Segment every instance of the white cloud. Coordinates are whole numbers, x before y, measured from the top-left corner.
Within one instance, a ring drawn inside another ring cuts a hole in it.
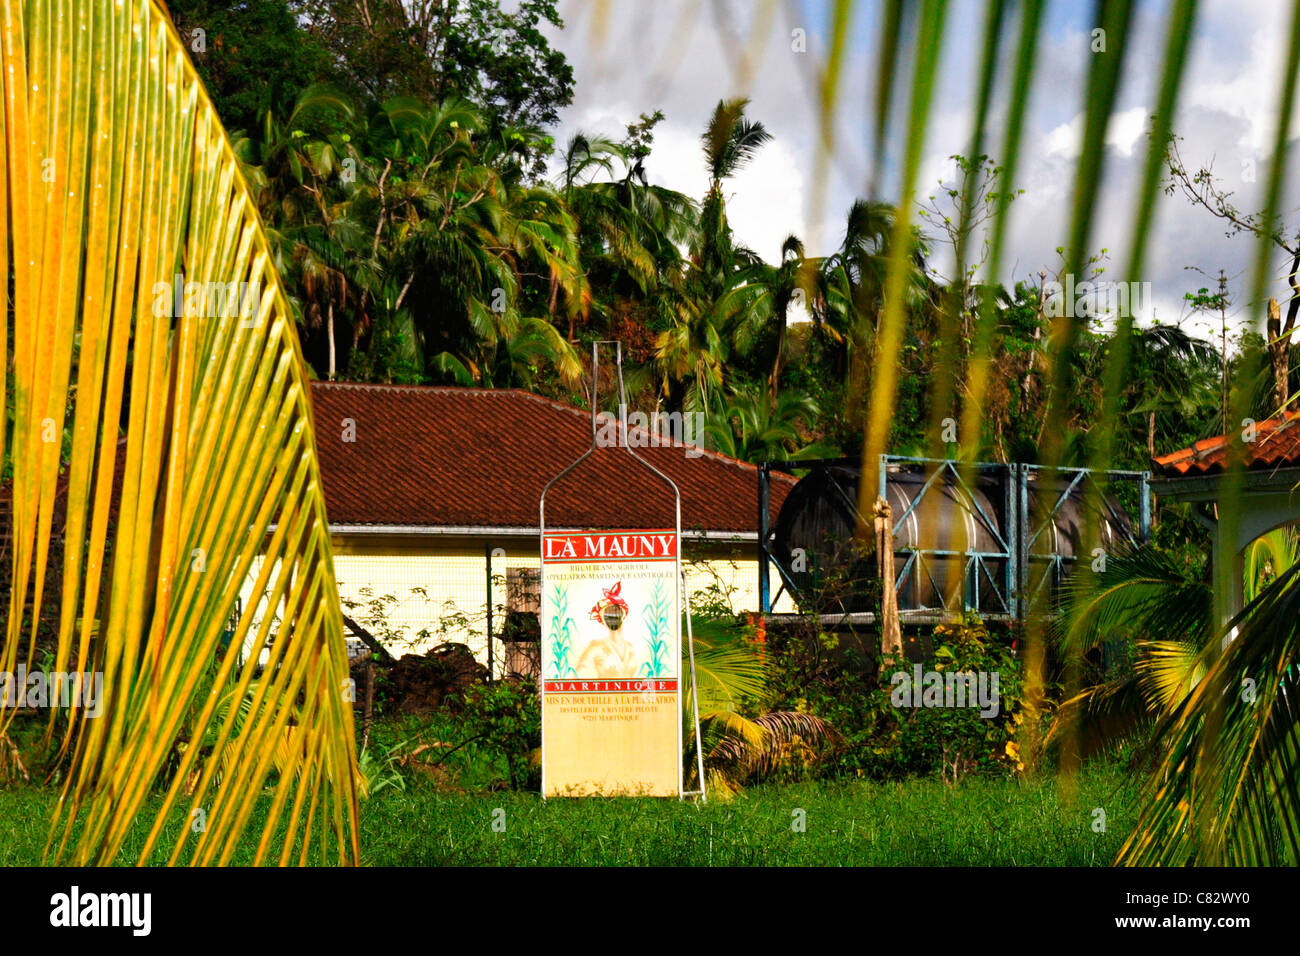
[[[734,177],[727,190],[728,218],[739,240],[771,262],[779,261],[782,244],[791,233],[807,240],[804,215],[805,197],[804,176],[797,158],[790,145],[775,140],[767,144],[751,164]]]
[[[648,169],[653,180],[699,198],[708,186],[698,138],[717,99],[744,93],[753,98],[748,115],[763,122],[775,136],[752,165],[728,184],[728,209],[739,238],[773,262],[787,233],[800,234],[814,255],[831,251],[840,237],[845,211],[856,196],[866,196],[877,25],[874,14],[858,14],[847,50],[835,127],[836,147],[821,180],[822,203],[813,210],[819,131],[814,69],[825,52],[820,19],[807,7],[786,7],[772,21],[767,42],[750,48],[757,67],[746,84],[736,77],[733,65],[756,8],[734,1],[717,8],[687,0],[608,5],[605,36],[597,43],[589,5],[563,0],[559,6],[571,28],[553,37],[575,68],[576,100],[564,115],[559,140],[581,127],[618,137],[640,112],[661,108],[666,113]],[[1149,116],[1157,95],[1168,6],[1141,6],[1127,45],[1123,79],[1106,138],[1104,174],[1088,250],[1109,249],[1108,279],[1152,282],[1160,319],[1175,322],[1182,294],[1201,280],[1186,267],[1227,271],[1241,300],[1255,245],[1244,237],[1226,238],[1222,224],[1178,195],[1159,197],[1142,276],[1124,276],[1134,215],[1134,193],[1147,152]],[[1269,0],[1205,0],[1188,63],[1175,126],[1186,162],[1195,169],[1212,162],[1241,209],[1252,212],[1262,204],[1259,188],[1267,179],[1276,127],[1274,113],[1288,16]],[[1015,186],[1026,191],[1013,205],[1001,281],[1011,282],[1060,265],[1055,249],[1066,243],[1082,132],[1087,70],[1093,63],[1087,36],[1072,8],[1053,3],[1041,45],[1039,70],[1029,106]],[[950,155],[966,148],[982,17],[977,7],[960,0],[947,35],[919,187],[922,198],[951,173]],[[996,103],[985,148],[998,163],[1005,103]],[[792,55],[788,40],[792,24],[808,28],[808,55]],[[1300,182],[1289,187],[1285,207],[1293,220],[1300,193]],[[893,134],[889,147],[892,164],[901,156],[902,140]],[[1243,318],[1257,313],[1242,302]],[[725,37],[718,24],[731,23]]]
[[[1131,157],[1138,146],[1144,144],[1149,125],[1149,112],[1146,107],[1138,106],[1112,114],[1107,126],[1105,144],[1124,157]],[[1075,160],[1081,153],[1084,128],[1084,115],[1079,113],[1069,122],[1055,127],[1044,137],[1044,153],[1048,156],[1057,156]]]

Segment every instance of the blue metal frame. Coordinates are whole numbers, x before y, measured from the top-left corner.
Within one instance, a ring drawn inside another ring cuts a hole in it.
[[[944,594],[944,589],[925,566],[925,558],[963,557],[961,611],[973,610],[997,618],[1011,618],[1017,615],[1017,550],[1012,543],[1017,541],[1018,514],[1011,495],[1019,466],[979,462],[966,464],[958,460],[882,455],[879,466],[879,488],[887,487],[890,464],[934,466],[920,492],[903,512],[894,517],[894,528],[898,527],[920,504],[930,490],[944,476],[951,475],[951,483],[969,504],[968,511],[994,539],[999,550],[982,551],[969,549],[962,551],[940,548],[896,548],[896,557],[904,556],[895,584],[901,593],[910,571],[918,585],[923,568],[929,582],[942,597],[943,611],[954,612],[957,594]],[[1008,475],[1002,482],[1005,497],[1003,504],[1007,520],[1004,527],[980,505],[966,478],[992,473]],[[1002,609],[986,611],[980,599],[980,576],[989,582],[991,592]],[[1001,585],[995,580],[990,561],[1004,561]]]
[[[1138,536],[1128,535],[1130,543],[1147,542],[1150,534],[1150,472],[1116,470],[1098,471],[1090,469],[1025,464],[1020,466],[1020,518],[1023,530],[1020,552],[1023,557],[1023,578],[1020,586],[1025,613],[1047,592],[1049,596],[1061,586],[1067,574],[1067,565],[1077,562],[1079,556],[1068,556],[1053,552],[1049,555],[1035,555],[1031,549],[1076,488],[1082,488],[1090,479],[1098,490],[1102,502],[1116,526],[1131,525],[1127,515],[1116,511],[1104,493],[1114,480],[1135,482],[1138,489]],[[1031,474],[1048,472],[1072,476],[1052,507],[1042,516],[1031,515],[1028,500],[1029,479]],[[1030,579],[1031,565],[1036,562],[1047,565],[1035,586]],[[1041,517],[1037,525],[1033,524],[1035,517]]]
[[[949,475],[973,518],[979,520],[1001,550],[955,550],[940,548],[896,548],[895,588],[901,593],[910,582],[919,588],[923,573],[941,597],[943,607],[902,613],[955,613],[958,594],[947,594],[927,565],[927,559],[964,557],[959,608],[995,620],[1023,620],[1046,592],[1050,597],[1059,587],[1077,556],[1033,554],[1032,547],[1073,492],[1090,481],[1102,491],[1113,482],[1134,482],[1138,497],[1138,534],[1134,541],[1149,540],[1151,515],[1150,472],[1115,470],[1097,471],[1081,468],[1051,468],[1036,464],[976,462],[882,454],[879,463],[879,489],[887,487],[890,465],[918,465],[932,470],[915,499],[893,520],[896,529],[917,507],[942,476]],[[759,467],[759,528],[758,543],[760,608],[766,615],[785,589],[798,598],[798,590],[789,574],[771,552],[770,471],[852,462],[836,459],[790,463],[763,462]],[[1049,472],[1070,476],[1068,484],[1045,515],[1030,514],[1029,493],[1031,475]],[[1000,475],[1005,519],[1001,525],[982,508],[965,477]],[[1131,527],[1131,521],[1103,495],[1101,500],[1116,525]],[[772,595],[768,562],[775,562],[781,581],[775,599]],[[1046,564],[1037,584],[1031,586],[1031,564]],[[995,574],[994,561],[1005,562],[1001,574]]]

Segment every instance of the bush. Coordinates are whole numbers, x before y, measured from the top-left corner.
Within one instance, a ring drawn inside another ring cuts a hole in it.
[[[489,684],[479,684],[469,687],[463,696],[464,708],[461,717],[463,731],[468,739],[478,739],[481,751],[505,761],[509,789],[540,789],[540,765],[535,753],[541,745],[541,724],[540,699],[536,682],[523,679],[510,679]]]
[[[771,707],[815,714],[830,723],[843,739],[833,755],[822,765],[827,775],[854,775],[883,780],[938,773],[951,782],[968,773],[1002,774],[1016,768],[1014,739],[1022,693],[1021,667],[1012,649],[997,641],[978,618],[972,614],[960,621],[935,627],[930,643],[932,649],[919,660],[884,660],[873,673],[862,645],[818,630],[812,617],[771,637],[769,644],[772,656]],[[949,674],[967,672],[986,675],[991,690],[991,675],[997,674],[997,716],[983,717],[976,706],[913,706],[910,688],[917,662],[925,673]]]

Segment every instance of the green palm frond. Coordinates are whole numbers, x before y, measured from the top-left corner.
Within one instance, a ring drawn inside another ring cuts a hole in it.
[[[1183,704],[1158,728],[1164,754],[1160,768],[1147,785],[1137,826],[1121,851],[1119,862],[1130,865],[1295,865],[1300,859],[1300,651],[1300,565],[1275,580],[1229,625],[1238,631]]]
[[[1110,742],[1130,736],[1155,720],[1158,715],[1142,692],[1137,675],[1131,674],[1126,677],[1095,685],[1062,702],[1056,710],[1051,727],[1043,742],[1046,747],[1069,741],[1084,755],[1094,753]]]
[[[1244,598],[1248,601],[1253,600],[1268,584],[1300,561],[1300,535],[1295,528],[1279,528],[1266,533],[1248,545],[1243,554],[1244,580]]]
[[[1211,589],[1200,568],[1181,567],[1174,557],[1154,547],[1140,546],[1109,556],[1102,571],[1090,573],[1081,569],[1067,585],[1064,592],[1065,608],[1057,623],[1060,637],[1065,647],[1085,651],[1107,641],[1146,637],[1183,641],[1198,649],[1207,643],[1211,616]]]
[[[733,636],[701,619],[696,619],[693,624],[695,648],[695,672],[699,682],[700,708],[738,710],[746,699],[758,699],[766,690],[766,666],[761,656],[752,648],[737,642]]]
[[[1201,649],[1186,641],[1169,640],[1139,642],[1134,668],[1142,695],[1153,713],[1167,714],[1176,709],[1204,678],[1210,660],[1217,650],[1213,645]]]
[[[705,157],[712,180],[716,183],[733,175],[749,162],[763,145],[771,139],[771,135],[761,123],[749,119],[743,115],[749,101],[745,97],[719,101],[702,138]]]

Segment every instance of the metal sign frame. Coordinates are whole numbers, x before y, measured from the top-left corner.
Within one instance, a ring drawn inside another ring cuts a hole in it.
[[[685,615],[691,689],[691,700],[696,747],[698,790],[686,791],[684,787],[684,771],[681,760],[683,733],[680,713],[677,720],[678,732],[678,799],[697,795],[703,802],[707,802],[698,701],[698,684],[696,674],[689,596],[682,569],[681,496],[677,484],[663,472],[634,451],[627,439],[627,400],[623,374],[621,340],[597,340],[592,342],[592,384],[590,397],[592,442],[586,451],[545,484],[539,500],[539,592],[544,600],[546,579],[545,538],[546,533],[545,510],[546,497],[550,489],[594,454],[598,446],[598,419],[599,345],[615,345],[616,365],[619,390],[618,441],[615,447],[622,447],[635,460],[668,485],[674,494],[675,508],[676,555],[674,566],[679,598],[679,613]],[[541,740],[543,782],[541,790],[545,800],[546,739],[545,722],[543,718]],[[542,703],[545,707],[545,671],[540,675]]]

